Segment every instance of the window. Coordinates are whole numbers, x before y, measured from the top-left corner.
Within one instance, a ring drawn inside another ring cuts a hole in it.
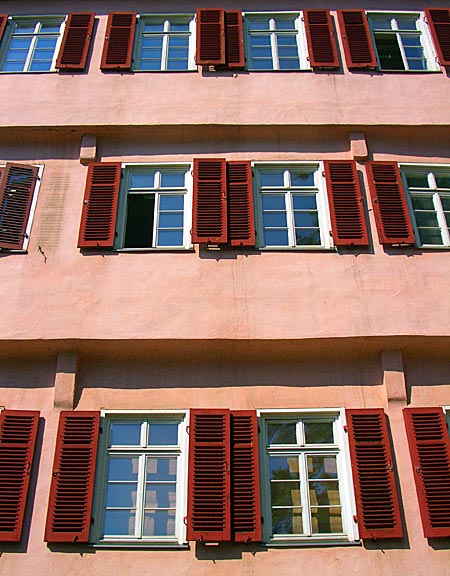
[[[322,175],[323,169],[320,163],[300,163],[289,165],[255,165],[257,184],[259,208],[260,247],[321,248],[327,248],[331,246],[331,242],[329,234],[330,227],[327,216],[324,179]]]
[[[402,165],[401,169],[405,187],[409,194],[409,199],[416,236],[421,246],[450,246],[450,167]]]
[[[292,13],[256,14],[246,13],[245,18],[247,41],[247,65],[250,70],[290,70],[309,69],[309,64],[307,60],[306,39],[303,24],[299,13]]]

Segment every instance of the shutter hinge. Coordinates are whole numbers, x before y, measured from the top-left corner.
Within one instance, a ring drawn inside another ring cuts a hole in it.
[[[103,428],[101,425],[99,428],[99,433],[102,434],[103,432]]]
[[[353,520],[356,525],[358,522],[358,520],[357,515],[353,515]]]
[[[259,425],[257,427],[258,433],[262,432],[261,431],[261,429]]]
[[[348,429],[347,425],[344,425],[343,428],[345,433],[348,433]]]
[[[190,428],[189,424],[186,428],[186,432],[189,436],[190,434]]]
[[[95,521],[94,517],[91,517],[90,520],[90,524],[93,525],[94,525],[94,521]]]
[[[264,516],[261,516],[261,524],[264,524]]]

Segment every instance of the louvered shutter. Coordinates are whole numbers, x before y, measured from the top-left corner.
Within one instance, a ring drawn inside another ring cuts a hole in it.
[[[0,42],[1,40],[4,32],[8,21],[8,14],[0,14]]]
[[[400,513],[399,501],[396,485],[393,459],[391,451],[385,414],[382,409],[351,409],[346,411],[347,425],[356,501],[359,538],[401,538],[403,534]]]
[[[396,162],[367,162],[367,171],[369,187],[379,238],[381,244],[414,244],[414,234],[399,169]]]
[[[227,182],[228,204],[228,219],[229,241],[232,246],[255,246],[255,240],[254,208],[253,199],[251,162],[232,161],[227,163]]]
[[[89,165],[83,205],[78,244],[79,248],[92,248],[97,247],[112,248],[114,244],[115,229],[120,186],[121,164],[113,162],[111,163],[93,163]]]
[[[226,174],[226,159],[194,159],[193,194],[193,222],[192,243],[202,243],[223,244],[227,243],[227,209]]]
[[[226,64],[227,68],[234,69],[239,69],[244,68],[245,64],[244,49],[243,26],[242,23],[242,12],[238,10],[228,11],[225,12],[225,42]]]
[[[21,538],[24,517],[31,472],[39,419],[39,411],[3,410],[0,414],[0,542],[19,542]]]
[[[187,539],[206,542],[229,541],[231,536],[230,509],[230,418],[228,410],[190,410],[189,445],[188,505],[187,530]]]
[[[450,66],[450,9],[440,8],[430,8],[425,10],[427,21],[430,27],[430,30],[438,56],[439,63],[444,66]]]
[[[424,534],[425,538],[450,537],[450,441],[444,414],[441,408],[404,408],[404,415],[419,504],[421,513]]]
[[[126,12],[115,12],[109,14],[106,31],[101,62],[101,70],[129,70],[131,67],[133,46],[136,23],[136,13]]]
[[[257,417],[255,411],[231,411],[231,518],[232,540],[239,542],[246,542],[250,541],[257,542],[261,540],[261,520],[258,452],[258,438]]]
[[[339,62],[336,41],[331,16],[329,10],[304,10],[303,14],[307,39],[310,63],[313,68],[328,68],[330,69],[339,68]]]
[[[57,68],[67,70],[83,70],[85,67],[94,24],[95,13],[70,13],[67,17],[64,34],[56,65]]]
[[[45,542],[71,542],[86,543],[89,539],[96,461],[100,416],[100,412],[86,411],[75,412],[69,411],[62,411],[60,417],[56,444],[45,536]]]
[[[223,9],[197,9],[196,15],[197,29],[197,38],[196,65],[226,65],[225,42],[225,13]]]
[[[324,165],[332,228],[333,241],[336,246],[349,246],[353,245],[368,246],[368,236],[363,206],[363,201],[355,161],[325,161]]]
[[[7,249],[22,249],[26,234],[26,230],[31,208],[34,190],[38,176],[38,168],[33,166],[18,164],[7,163],[0,184],[0,248]]]
[[[350,70],[355,69],[373,69],[377,68],[377,62],[370,32],[367,16],[363,10],[339,10],[338,17],[347,65]]]

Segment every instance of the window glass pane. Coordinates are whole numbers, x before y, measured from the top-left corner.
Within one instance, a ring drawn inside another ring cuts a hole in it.
[[[337,465],[335,456],[308,456],[307,459],[308,471],[308,475],[310,479],[333,479],[337,478]]]
[[[160,53],[162,48],[163,38],[162,36],[145,36],[142,41],[142,45],[143,49],[148,49],[152,48],[154,49],[158,49]]]
[[[60,28],[60,23],[47,23],[43,22],[40,29],[40,33],[44,33],[49,34],[47,33],[59,34]]]
[[[136,172],[134,171],[130,172],[129,180],[130,184],[129,183],[130,188],[134,189],[153,188],[154,186],[155,170],[150,170],[142,172]]]
[[[318,213],[315,211],[295,211],[294,213],[295,227],[318,227],[319,223],[318,222]]]
[[[324,506],[335,505],[339,506],[340,504],[339,485],[337,481],[329,481],[327,482],[309,482],[309,492],[310,502],[312,506]]]
[[[411,198],[414,209],[416,210],[420,209],[425,210],[434,210],[434,206],[432,197],[430,196],[412,196]]]
[[[163,21],[159,22],[153,22],[145,22],[144,25],[143,29],[144,33],[147,32],[152,33],[159,32],[163,32],[164,30],[164,23]]]
[[[295,229],[296,241],[296,245],[307,245],[312,246],[317,245],[321,245],[320,231],[311,230],[305,229]]]
[[[250,38],[252,48],[262,47],[269,47],[270,50],[271,44],[270,35],[252,35]]]
[[[272,510],[272,528],[273,534],[285,535],[294,534],[303,534],[302,509],[298,508],[293,509],[289,508],[276,508]]]
[[[331,508],[320,508],[312,507],[311,510],[312,530],[313,534],[319,534],[342,533],[343,531],[341,513],[341,507]]]
[[[436,213],[432,212],[424,212],[416,211],[415,214],[416,222],[419,227],[438,227],[438,222]]]
[[[297,481],[281,481],[283,482],[271,481],[271,500],[272,506],[301,506],[300,493],[300,483]]]
[[[273,63],[271,59],[252,59],[252,68],[256,70],[272,70],[273,68]]]
[[[287,223],[286,218],[286,212],[276,212],[264,211],[263,214],[263,223],[264,227],[286,227]]]
[[[269,463],[270,477],[272,480],[295,479],[299,479],[299,466],[298,457],[294,456],[270,456]]]
[[[251,30],[269,30],[269,20],[266,18],[248,18],[247,21],[247,25],[250,31]]]
[[[262,187],[277,187],[284,186],[284,171],[280,170],[281,171],[269,171],[260,173],[260,182]]]
[[[189,32],[189,24],[187,23],[171,23],[170,26],[170,31],[173,32]]]
[[[388,35],[385,34],[381,35],[375,35],[375,40],[379,58],[380,66],[382,69],[389,70],[404,70],[405,68],[398,43],[396,35]]]
[[[290,58],[281,58],[280,56],[279,61],[279,68],[283,70],[287,70],[298,69],[299,67],[299,61],[297,57],[296,59]]]
[[[441,197],[441,202],[444,210],[450,210],[450,197]]]
[[[426,70],[427,68],[426,60],[424,59],[415,59],[407,58],[408,62],[408,66],[410,70]]]
[[[159,228],[183,228],[183,213],[175,212],[160,212],[159,223]]]
[[[51,62],[47,61],[37,61],[33,60],[29,68],[30,71],[49,71],[51,68]]]
[[[275,26],[276,30],[295,30],[295,18],[288,19],[275,18]]]
[[[134,535],[135,531],[135,510],[108,510],[105,512],[104,531],[105,535],[116,535],[121,536]]]
[[[139,66],[139,69],[145,71],[157,71],[161,70],[161,62],[159,58],[157,59],[142,59]]]
[[[154,210],[155,199],[154,195],[146,194],[133,195],[129,194],[127,200],[127,216],[125,238],[124,246],[131,248],[152,247],[153,230]]]
[[[160,211],[167,210],[167,211],[172,210],[177,210],[182,211],[184,208],[184,195],[173,195],[161,194],[159,203],[160,207]]]
[[[176,484],[165,484],[147,483],[146,487],[145,502],[145,507],[150,508],[175,508],[176,504]]]
[[[274,423],[268,422],[267,426],[268,444],[297,444],[296,433],[296,423],[294,422]]]
[[[170,70],[186,70],[187,66],[188,60],[173,60],[169,59],[167,65],[167,69]]]
[[[417,23],[417,17],[413,16],[410,17],[406,16],[400,16],[397,14],[395,16],[399,30],[417,30],[416,21]]]
[[[420,239],[422,244],[437,245],[443,245],[442,236],[440,230],[432,229],[420,228],[419,233]]]
[[[262,204],[263,210],[267,211],[272,210],[279,210],[283,211],[286,209],[285,202],[285,198],[284,194],[280,195],[273,195],[263,194],[261,198],[262,200]]]
[[[111,425],[111,445],[134,446],[140,446],[141,422],[130,423],[114,422]]]
[[[264,242],[266,246],[288,246],[289,244],[288,238],[288,234],[287,230],[282,230],[264,229]]]
[[[19,72],[23,70],[23,68],[24,60],[23,63],[19,61],[20,62],[5,62],[2,69],[7,72]]]
[[[293,206],[294,210],[316,210],[317,208],[316,195],[306,195],[302,194],[302,195],[297,194],[292,196],[293,202]]]
[[[253,58],[268,59],[269,59],[270,63],[272,62],[271,59],[271,49],[270,45],[268,46],[257,46],[252,48],[252,54]]]
[[[311,186],[315,186],[314,177],[314,172],[308,172],[290,170],[291,180],[291,186],[302,187]]]
[[[148,456],[146,466],[146,481],[176,481],[177,465],[177,457],[158,457]]]
[[[388,30],[392,29],[392,27],[391,20],[392,20],[390,15],[371,15],[370,17],[370,21],[372,25],[373,28],[377,30]]]
[[[148,445],[178,445],[178,423],[160,423],[156,422],[149,422],[149,432]]]
[[[174,247],[183,246],[183,230],[162,230],[158,230],[157,247],[169,247],[173,246]]]
[[[137,481],[139,468],[139,458],[135,456],[111,456],[109,461],[108,476],[108,480],[113,481]]]
[[[146,510],[144,517],[144,536],[166,536],[175,535],[175,510]]]
[[[107,490],[106,505],[108,507],[133,508],[136,506],[137,483],[115,483],[113,484],[108,484]]]
[[[169,36],[168,40],[169,44],[169,48],[187,49],[189,41],[189,37],[184,35],[182,36]]]
[[[410,188],[414,187],[415,188],[429,188],[428,179],[427,174],[407,174],[406,177],[408,187]]]
[[[31,44],[31,38],[25,37],[15,37],[17,38],[12,38],[9,47],[9,51],[13,50],[13,51],[21,49],[21,50],[25,50],[27,54],[27,52]]]
[[[161,188],[181,188],[185,187],[185,172],[171,172],[161,171]],[[180,196],[172,196],[172,198],[180,198]]]
[[[306,444],[324,444],[322,443],[330,444],[334,444],[333,431],[333,426],[332,422],[304,422],[305,436],[305,440]]]
[[[450,175],[443,175],[435,174],[436,184],[438,188],[450,189]]]

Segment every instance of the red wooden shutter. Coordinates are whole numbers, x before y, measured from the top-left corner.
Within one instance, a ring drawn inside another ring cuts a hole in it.
[[[60,415],[49,500],[49,504],[45,534],[45,542],[73,542],[86,543],[89,539],[97,450],[100,416],[100,412],[86,411],[75,412],[69,411],[63,411]]]
[[[196,65],[226,65],[225,44],[225,14],[223,9],[197,9],[196,15],[197,29],[197,38]]]
[[[79,234],[78,247],[82,248],[99,247],[112,248],[114,243],[117,209],[120,186],[121,164],[114,162],[109,163],[93,163],[89,165]]]
[[[193,223],[192,242],[199,243],[225,244],[227,240],[227,203],[226,180],[226,159],[194,159],[193,196]]]
[[[56,63],[56,67],[60,69],[71,70],[83,70],[85,67],[91,38],[94,24],[95,13],[69,13],[67,19],[64,34]]]
[[[33,166],[18,164],[7,163],[0,184],[0,248],[7,249],[21,249],[23,245],[35,187],[38,176],[38,168]]]
[[[229,410],[190,410],[188,496],[187,540],[206,541],[229,541],[231,536],[230,511],[230,419]]]
[[[229,241],[232,246],[255,246],[255,235],[254,212],[252,185],[252,177],[251,162],[232,161],[227,163],[227,177],[228,209],[229,207],[228,219]]]
[[[368,180],[380,243],[385,244],[414,244],[414,234],[398,165],[394,162],[379,162],[367,162]]]
[[[338,17],[347,65],[349,69],[373,69],[377,68],[377,62],[369,28],[367,17],[363,10],[339,10]]]
[[[225,41],[226,63],[227,68],[234,69],[239,69],[244,68],[245,64],[244,49],[243,26],[242,23],[242,12],[239,10],[225,11]]]
[[[444,414],[441,408],[404,408],[404,416],[415,480],[422,520],[424,535],[427,538],[450,536],[450,441]]]
[[[0,542],[20,542],[22,529],[33,458],[34,450],[38,427],[39,411],[3,410],[0,414]]]
[[[136,21],[136,13],[128,12],[115,12],[109,14],[106,31],[101,62],[101,70],[129,70],[131,67],[134,36]]]
[[[231,411],[231,518],[232,540],[238,542],[261,541],[261,534],[260,489],[259,481],[258,446],[258,436],[257,417],[255,411]]]
[[[401,538],[403,534],[400,513],[399,499],[396,486],[392,455],[390,446],[385,413],[382,409],[351,409],[346,411],[347,425],[356,501],[359,534],[361,538]]]
[[[439,63],[444,66],[450,66],[450,9],[440,8],[430,8],[425,10],[426,17],[430,28],[430,30],[438,56]]]
[[[331,16],[329,10],[304,10],[303,14],[307,39],[310,63],[313,68],[339,68],[339,62],[336,43]]]
[[[334,244],[338,246],[348,246],[355,245],[368,246],[368,236],[359,181],[355,161],[324,161],[327,190],[329,202],[333,239]]]
[[[2,38],[2,37],[6,27],[8,20],[8,14],[0,14],[0,42]]]

